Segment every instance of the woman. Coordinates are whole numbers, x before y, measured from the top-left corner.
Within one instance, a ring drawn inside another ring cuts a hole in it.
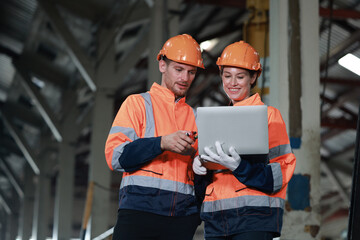
[[[287,185],[293,174],[295,167],[296,159],[291,149],[284,122],[279,111],[275,108],[268,106],[269,153],[266,157],[240,156],[233,147],[229,148],[230,156],[225,154],[220,143],[215,142],[216,152],[207,147],[204,149],[207,155],[202,155],[195,158],[193,164],[193,171],[199,175],[212,174],[203,164],[203,160],[221,165],[228,170],[214,171],[212,183],[207,186],[205,197],[202,207],[201,217],[205,224],[205,239],[210,240],[218,240],[223,239],[240,240],[265,240],[280,236],[284,209]],[[257,79],[260,75],[262,70],[259,60],[259,55],[253,47],[241,40],[227,46],[222,53],[221,57],[217,60],[224,90],[234,106],[264,105],[257,93],[251,96],[250,91],[256,84]]]

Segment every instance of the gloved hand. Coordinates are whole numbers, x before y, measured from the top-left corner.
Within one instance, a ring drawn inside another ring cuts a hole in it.
[[[231,156],[227,155],[223,150],[219,141],[216,141],[215,144],[217,152],[217,154],[212,151],[209,147],[205,147],[204,150],[208,156],[206,155],[201,155],[201,158],[208,161],[212,162],[217,163],[227,168],[232,171],[233,171],[240,165],[241,159],[240,155],[238,154],[234,148],[235,147],[230,147],[229,150]]]
[[[193,162],[193,170],[195,174],[200,175],[205,175],[207,174],[207,170],[204,166],[203,167],[201,162],[200,160],[200,156],[196,156]]]

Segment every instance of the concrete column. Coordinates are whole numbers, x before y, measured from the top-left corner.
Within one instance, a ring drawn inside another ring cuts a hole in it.
[[[165,42],[167,40],[167,36],[165,30],[166,24],[165,26],[166,16],[165,18],[166,12],[166,5],[164,0],[154,0],[153,3],[154,3],[151,9],[151,13],[150,36],[149,45],[148,68],[148,80],[147,89],[149,90],[151,86],[154,82],[161,83],[161,75],[159,71],[158,62],[156,59],[157,55]]]
[[[106,163],[104,152],[105,143],[114,117],[113,114],[113,99],[109,97],[106,91],[100,88],[97,89],[95,105],[93,111],[93,124],[91,142],[91,151],[89,175],[89,181],[94,181],[95,185],[93,193],[93,197],[91,215],[91,238],[95,237],[106,231],[115,224],[116,218],[114,217],[110,217],[110,210],[116,216],[117,209],[110,209],[110,192],[106,189],[110,189],[111,179],[111,172]],[[111,223],[108,221],[111,219]]]
[[[300,88],[301,95],[298,100],[299,106],[301,110],[301,132],[292,143],[293,150],[297,160],[297,164],[293,178],[289,183],[286,207],[284,216],[281,240],[286,239],[320,239],[319,228],[320,230],[320,209],[319,205],[320,195],[320,112],[319,89],[319,67],[318,44],[319,40],[318,31],[318,1],[296,0],[300,12],[296,14],[299,18],[300,36],[300,57],[301,61],[299,76],[300,74]],[[294,94],[297,89],[292,89],[289,83],[289,73],[294,74],[294,70],[290,72],[289,64],[291,59],[289,54],[294,54],[290,47],[291,43],[290,23],[289,14],[289,2],[285,0],[270,0],[270,105],[277,107],[281,112],[287,126],[289,134],[290,124],[295,122],[290,121],[294,114],[290,105],[290,94]]]
[[[16,239],[17,237],[19,222],[19,215],[17,214],[11,214],[11,215],[7,217],[7,228],[8,238],[6,239],[11,240]]]
[[[7,221],[4,220],[7,219],[7,215],[5,211],[2,207],[1,205],[0,207],[0,239],[2,239],[6,240],[7,233],[6,228],[7,230]]]
[[[167,27],[167,32],[168,34],[167,38],[174,36],[179,34],[179,29],[180,21],[179,23],[180,17],[180,7],[181,1],[179,0],[173,0],[171,1],[167,1],[167,21],[166,19]]]
[[[112,46],[99,65],[96,75],[97,90],[95,94],[95,103],[93,108],[91,141],[90,148],[91,151],[89,161],[89,182],[94,182],[93,196],[91,210],[91,222],[87,223],[88,228],[86,231],[86,239],[93,238],[98,236],[110,228],[113,227],[116,221],[117,209],[110,208],[111,196],[111,192],[107,189],[110,189],[112,172],[107,165],[104,152],[106,140],[111,127],[112,122],[114,118],[114,101],[113,97],[117,88],[122,80],[116,77],[115,68],[116,64],[114,54],[115,53],[114,46]],[[101,39],[102,34],[100,32],[99,37],[100,53],[102,48],[109,47]]]
[[[51,185],[49,176],[46,175],[49,169],[49,163],[46,157],[39,158],[40,174],[36,176],[36,180],[35,201],[34,206],[33,225],[32,236],[33,240],[45,240],[49,236],[48,232],[50,208],[50,189]]]
[[[32,226],[32,222],[34,210],[34,194],[35,190],[34,181],[34,174],[32,170],[29,165],[26,165],[24,172],[25,172],[24,183],[24,198],[22,199],[21,208],[21,215],[19,225],[19,236],[21,240],[29,240],[31,237]]]
[[[151,9],[150,41],[149,41],[148,72],[148,80],[147,89],[149,89],[154,82],[161,83],[161,74],[159,71],[158,62],[156,59],[157,55],[165,42],[171,37],[179,34],[179,16],[173,13],[179,11],[180,4],[180,0],[165,1],[167,0],[153,0],[154,3]]]
[[[72,227],[73,221],[71,221],[73,212],[74,191],[75,177],[74,171],[75,165],[75,150],[74,145],[77,134],[76,116],[72,111],[66,118],[63,124],[62,133],[64,138],[59,147],[59,173],[57,177],[55,200],[54,213],[53,240],[66,240],[72,238]]]
[[[269,13],[270,17],[269,46],[270,64],[269,62],[270,70],[270,89],[269,104],[279,109],[282,114],[285,123],[288,123],[288,113],[289,109],[288,98],[289,93],[288,72],[288,31],[287,33],[288,25],[288,1],[284,0],[270,0],[270,9]]]

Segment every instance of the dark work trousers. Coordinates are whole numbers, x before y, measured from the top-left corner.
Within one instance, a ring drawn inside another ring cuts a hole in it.
[[[163,216],[151,213],[141,211],[120,209],[118,212],[118,218],[114,230],[112,239],[115,240],[192,240],[196,230],[200,222],[199,214],[189,215],[191,216],[177,217]]]
[[[256,232],[246,232],[229,236],[225,237],[207,237],[206,240],[272,240],[273,238],[273,233],[269,232],[264,232],[258,231]]]

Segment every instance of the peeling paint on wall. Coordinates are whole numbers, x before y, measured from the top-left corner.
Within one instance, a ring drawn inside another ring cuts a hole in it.
[[[319,231],[320,227],[317,225],[305,225],[304,230],[305,232],[309,232],[312,237],[315,238]]]
[[[310,175],[308,175],[294,174],[289,183],[287,193],[288,191],[288,202],[287,206],[288,210],[298,210],[311,211],[310,202]]]

